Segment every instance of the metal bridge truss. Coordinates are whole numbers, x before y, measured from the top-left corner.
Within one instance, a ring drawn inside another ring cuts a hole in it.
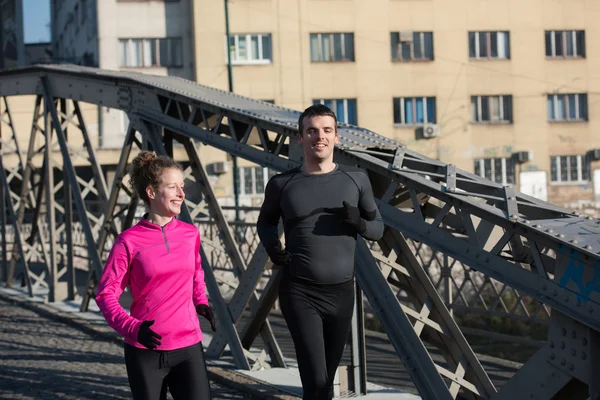
[[[599,374],[600,287],[599,244],[600,221],[582,217],[409,150],[398,143],[364,129],[342,125],[335,155],[337,162],[355,165],[367,170],[386,226],[383,238],[374,246],[359,239],[357,254],[357,281],[420,393],[426,399],[596,398],[600,393],[597,380],[591,379]],[[0,72],[0,95],[6,98],[0,111],[3,130],[0,158],[17,152],[17,167],[1,169],[3,260],[11,259],[4,278],[10,283],[16,270],[22,270],[30,295],[41,285],[48,288],[50,302],[75,297],[74,269],[85,268],[90,274],[81,307],[86,311],[111,242],[118,233],[132,224],[138,203],[127,187],[127,165],[138,149],[147,148],[161,154],[173,154],[174,143],[179,143],[187,153],[186,177],[196,183],[203,194],[199,200],[187,199],[182,219],[190,222],[209,221],[218,227],[218,236],[203,239],[202,255],[209,295],[219,320],[219,329],[206,352],[213,357],[222,357],[226,345],[237,366],[244,369],[286,365],[267,319],[275,300],[279,275],[260,244],[249,258],[245,258],[211,188],[197,149],[198,142],[281,172],[300,164],[302,153],[295,141],[297,112],[177,79],[69,66],[47,66]],[[503,387],[496,389],[447,308],[449,287],[459,285],[442,272],[437,283],[446,282],[442,296],[423,263],[422,245],[463,266],[465,275],[476,273],[484,278],[474,288],[477,298],[488,285],[496,291],[497,305],[505,291],[513,291],[520,305],[525,296],[539,301],[541,317],[549,317],[548,341]],[[83,120],[78,101],[126,111],[130,123],[112,187],[107,189]],[[37,95],[28,150],[24,155],[18,148],[6,96]],[[206,249],[224,248],[227,263],[235,276],[234,293],[226,300]],[[84,235],[89,266],[74,266],[73,232],[75,221]],[[353,324],[353,360],[364,365],[361,324]],[[87,209],[86,197],[98,198],[105,207],[100,213]],[[74,166],[89,166],[92,171],[92,180],[78,177]],[[13,228],[12,248],[8,249],[6,228]],[[247,350],[264,344],[260,357]],[[355,379],[364,379],[364,368],[354,372]],[[266,275],[269,281],[258,292],[257,285]],[[361,320],[361,301],[357,301],[356,320]],[[433,351],[443,356],[441,361],[432,357]]]

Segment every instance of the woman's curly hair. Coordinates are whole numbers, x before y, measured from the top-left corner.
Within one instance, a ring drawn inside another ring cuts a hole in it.
[[[151,185],[156,190],[161,182],[161,176],[164,170],[172,168],[182,170],[182,167],[174,160],[166,156],[158,156],[149,151],[143,151],[132,160],[132,166],[130,174],[130,184],[133,189],[139,196],[143,200],[146,205],[149,205],[149,199],[146,192],[146,188]]]

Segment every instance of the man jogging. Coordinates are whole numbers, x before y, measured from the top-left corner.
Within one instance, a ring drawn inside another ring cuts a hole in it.
[[[273,263],[282,267],[283,276],[279,289],[280,307],[294,342],[303,391],[303,400],[333,399],[333,378],[341,360],[350,329],[354,305],[355,254],[357,234],[369,240],[379,240],[383,233],[383,223],[375,202],[368,177],[362,169],[335,163],[333,159],[334,146],[339,142],[336,116],[328,107],[318,104],[308,108],[300,115],[298,139],[304,150],[304,163],[299,167],[271,178],[266,187],[264,200],[257,223],[258,234]],[[282,246],[278,234],[279,218],[283,218],[286,248]]]

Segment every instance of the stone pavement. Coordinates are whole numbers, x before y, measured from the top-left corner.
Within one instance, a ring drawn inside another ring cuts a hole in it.
[[[288,353],[286,359],[289,368],[279,368],[251,371],[236,369],[230,353],[226,350],[222,358],[206,360],[212,385],[220,389],[224,386],[235,389],[232,393],[243,393],[244,399],[289,400],[301,399],[302,390],[299,376],[294,359],[288,358],[293,352],[293,347],[285,344],[290,341],[287,329],[284,325],[281,330],[283,336],[278,336],[277,340]],[[10,288],[0,286],[0,300],[34,312],[32,319],[41,324],[59,323],[75,329],[75,331],[87,334],[92,342],[87,344],[92,346],[98,341],[114,344],[118,350],[117,356],[122,357],[122,338],[108,326],[98,310],[94,301],[90,302],[89,312],[79,312],[80,301],[68,301],[53,303],[46,303],[47,296],[40,289],[32,298],[27,295],[25,288],[16,287]],[[369,382],[367,384],[369,394],[357,397],[351,393],[342,393],[340,398],[363,398],[367,400],[415,400],[420,398],[409,391],[396,389]],[[205,333],[204,344],[208,346],[212,337],[208,324],[203,318],[199,320],[206,323],[202,328]],[[394,373],[395,383],[400,384],[402,380],[400,375]],[[252,348],[251,353],[255,356],[260,356],[260,349]],[[122,376],[125,380],[125,390],[127,386],[124,366],[119,365],[123,370]],[[396,364],[398,361],[395,351],[390,350],[384,353],[393,353]],[[382,371],[374,368],[372,363],[371,370],[380,375]],[[88,398],[112,398],[99,393],[97,397]],[[29,330],[20,328],[20,333],[26,335]],[[390,363],[384,363],[382,367],[389,370]],[[2,365],[0,361],[0,375],[4,375]],[[60,393],[51,398],[62,398]],[[4,335],[0,333],[0,346]],[[86,398],[79,395],[71,398]]]
[[[0,303],[0,398],[24,400],[35,399],[131,399],[129,391],[123,357],[123,346],[105,337],[84,332],[76,327],[39,313],[39,310],[14,298],[1,295]],[[241,389],[241,385],[234,389],[215,382],[216,379],[223,382],[223,376],[217,376],[211,371],[211,386],[213,393],[213,399],[248,399],[256,396]]]

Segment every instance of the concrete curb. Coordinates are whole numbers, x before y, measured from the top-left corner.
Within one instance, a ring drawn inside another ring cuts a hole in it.
[[[0,292],[0,299],[12,303],[36,313],[41,316],[67,325],[91,336],[96,339],[114,343],[123,346],[123,338],[106,325],[102,325],[91,322],[84,318],[76,317],[76,314],[62,312],[51,306],[40,302],[33,301],[28,298],[12,295]],[[220,366],[211,366],[210,360],[207,361],[209,379],[223,385],[245,393],[251,399],[282,400],[295,400],[300,399],[300,397],[290,394],[274,386],[231,369]]]

